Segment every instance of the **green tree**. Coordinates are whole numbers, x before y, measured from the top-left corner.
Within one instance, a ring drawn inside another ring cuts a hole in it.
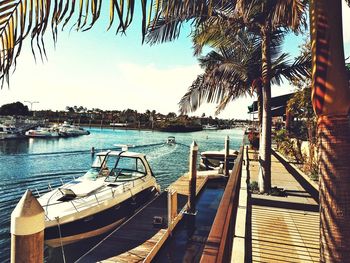
[[[14,102],[16,103],[5,104],[0,107],[0,115],[8,116],[12,115],[13,116],[19,116],[17,115],[23,116],[30,115],[30,113],[28,107],[29,106],[26,106],[20,102]]]

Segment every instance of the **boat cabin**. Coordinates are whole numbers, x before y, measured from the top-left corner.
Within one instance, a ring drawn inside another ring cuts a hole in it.
[[[137,153],[121,151],[109,151],[98,153],[92,165],[90,170],[85,174],[83,178],[90,180],[95,180],[99,177],[106,177],[104,182],[111,182],[109,183],[128,181],[137,179],[144,176],[148,174],[153,175],[153,174],[144,155]]]

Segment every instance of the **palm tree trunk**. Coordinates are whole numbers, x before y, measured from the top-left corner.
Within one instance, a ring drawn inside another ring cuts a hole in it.
[[[260,145],[262,141],[262,116],[263,100],[262,87],[261,83],[259,83],[257,88],[257,92],[258,110],[258,122],[259,140],[259,148],[260,150]]]
[[[266,193],[270,192],[271,186],[271,86],[270,82],[271,66],[271,60],[269,47],[270,43],[270,29],[269,24],[261,28],[262,44],[262,77],[263,87],[262,91],[263,99],[262,129],[262,133],[259,151],[260,155],[259,162],[260,162],[259,177],[259,192]]]
[[[257,88],[257,93],[258,109],[258,117],[259,127],[259,131],[261,131],[262,119],[262,115],[263,99],[262,90],[262,86],[259,84]]]
[[[349,158],[350,146],[350,121],[349,117],[350,99],[349,85],[345,68],[343,47],[341,9],[341,0],[330,1],[326,0],[311,0],[310,11],[311,26],[313,71],[312,82],[312,100],[314,109],[318,117],[318,124],[317,131],[320,142],[320,228],[320,262],[349,262],[350,256],[350,166]]]

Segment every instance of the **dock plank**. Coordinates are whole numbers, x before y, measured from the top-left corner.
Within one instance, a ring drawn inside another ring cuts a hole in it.
[[[319,262],[319,221],[318,204],[312,197],[277,158],[272,154],[271,160],[272,185],[284,189],[287,194],[284,196],[279,196],[252,194],[251,199],[251,222],[250,226],[251,238],[251,254],[252,262]],[[258,167],[259,165],[254,152],[250,149],[249,154],[249,166],[251,181],[258,181]]]
[[[129,263],[144,262],[150,262],[166,240],[170,233],[167,228],[167,192],[163,192],[150,203],[119,228],[114,231],[82,257],[77,262],[125,262]],[[187,174],[179,178],[167,188],[177,191],[178,214],[174,221],[174,226],[181,220],[183,215],[179,212],[187,205],[187,200],[189,192],[189,180]],[[200,192],[208,179],[207,175],[197,176],[196,189],[196,195]],[[161,216],[164,220],[163,226],[159,227],[153,226],[153,216]]]

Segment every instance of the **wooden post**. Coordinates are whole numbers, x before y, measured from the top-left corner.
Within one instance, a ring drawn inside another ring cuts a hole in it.
[[[102,129],[103,125],[103,119],[101,119],[100,129]]]
[[[197,160],[198,146],[194,140],[191,145],[190,152],[190,156],[189,175],[189,186],[188,205],[188,213],[193,214],[195,214],[196,207],[195,207],[196,187],[197,168],[196,166]]]
[[[170,232],[173,230],[173,221],[177,215],[177,192],[174,190],[169,189],[168,192],[168,228]]]
[[[91,130],[91,118],[89,121],[89,127]]]
[[[224,164],[225,176],[229,176],[229,136],[226,136],[225,141],[225,157]]]
[[[11,262],[26,262],[30,263],[43,262],[44,256],[44,240],[45,218],[44,210],[39,203],[36,198],[32,195],[31,191],[27,190],[11,214]]]

